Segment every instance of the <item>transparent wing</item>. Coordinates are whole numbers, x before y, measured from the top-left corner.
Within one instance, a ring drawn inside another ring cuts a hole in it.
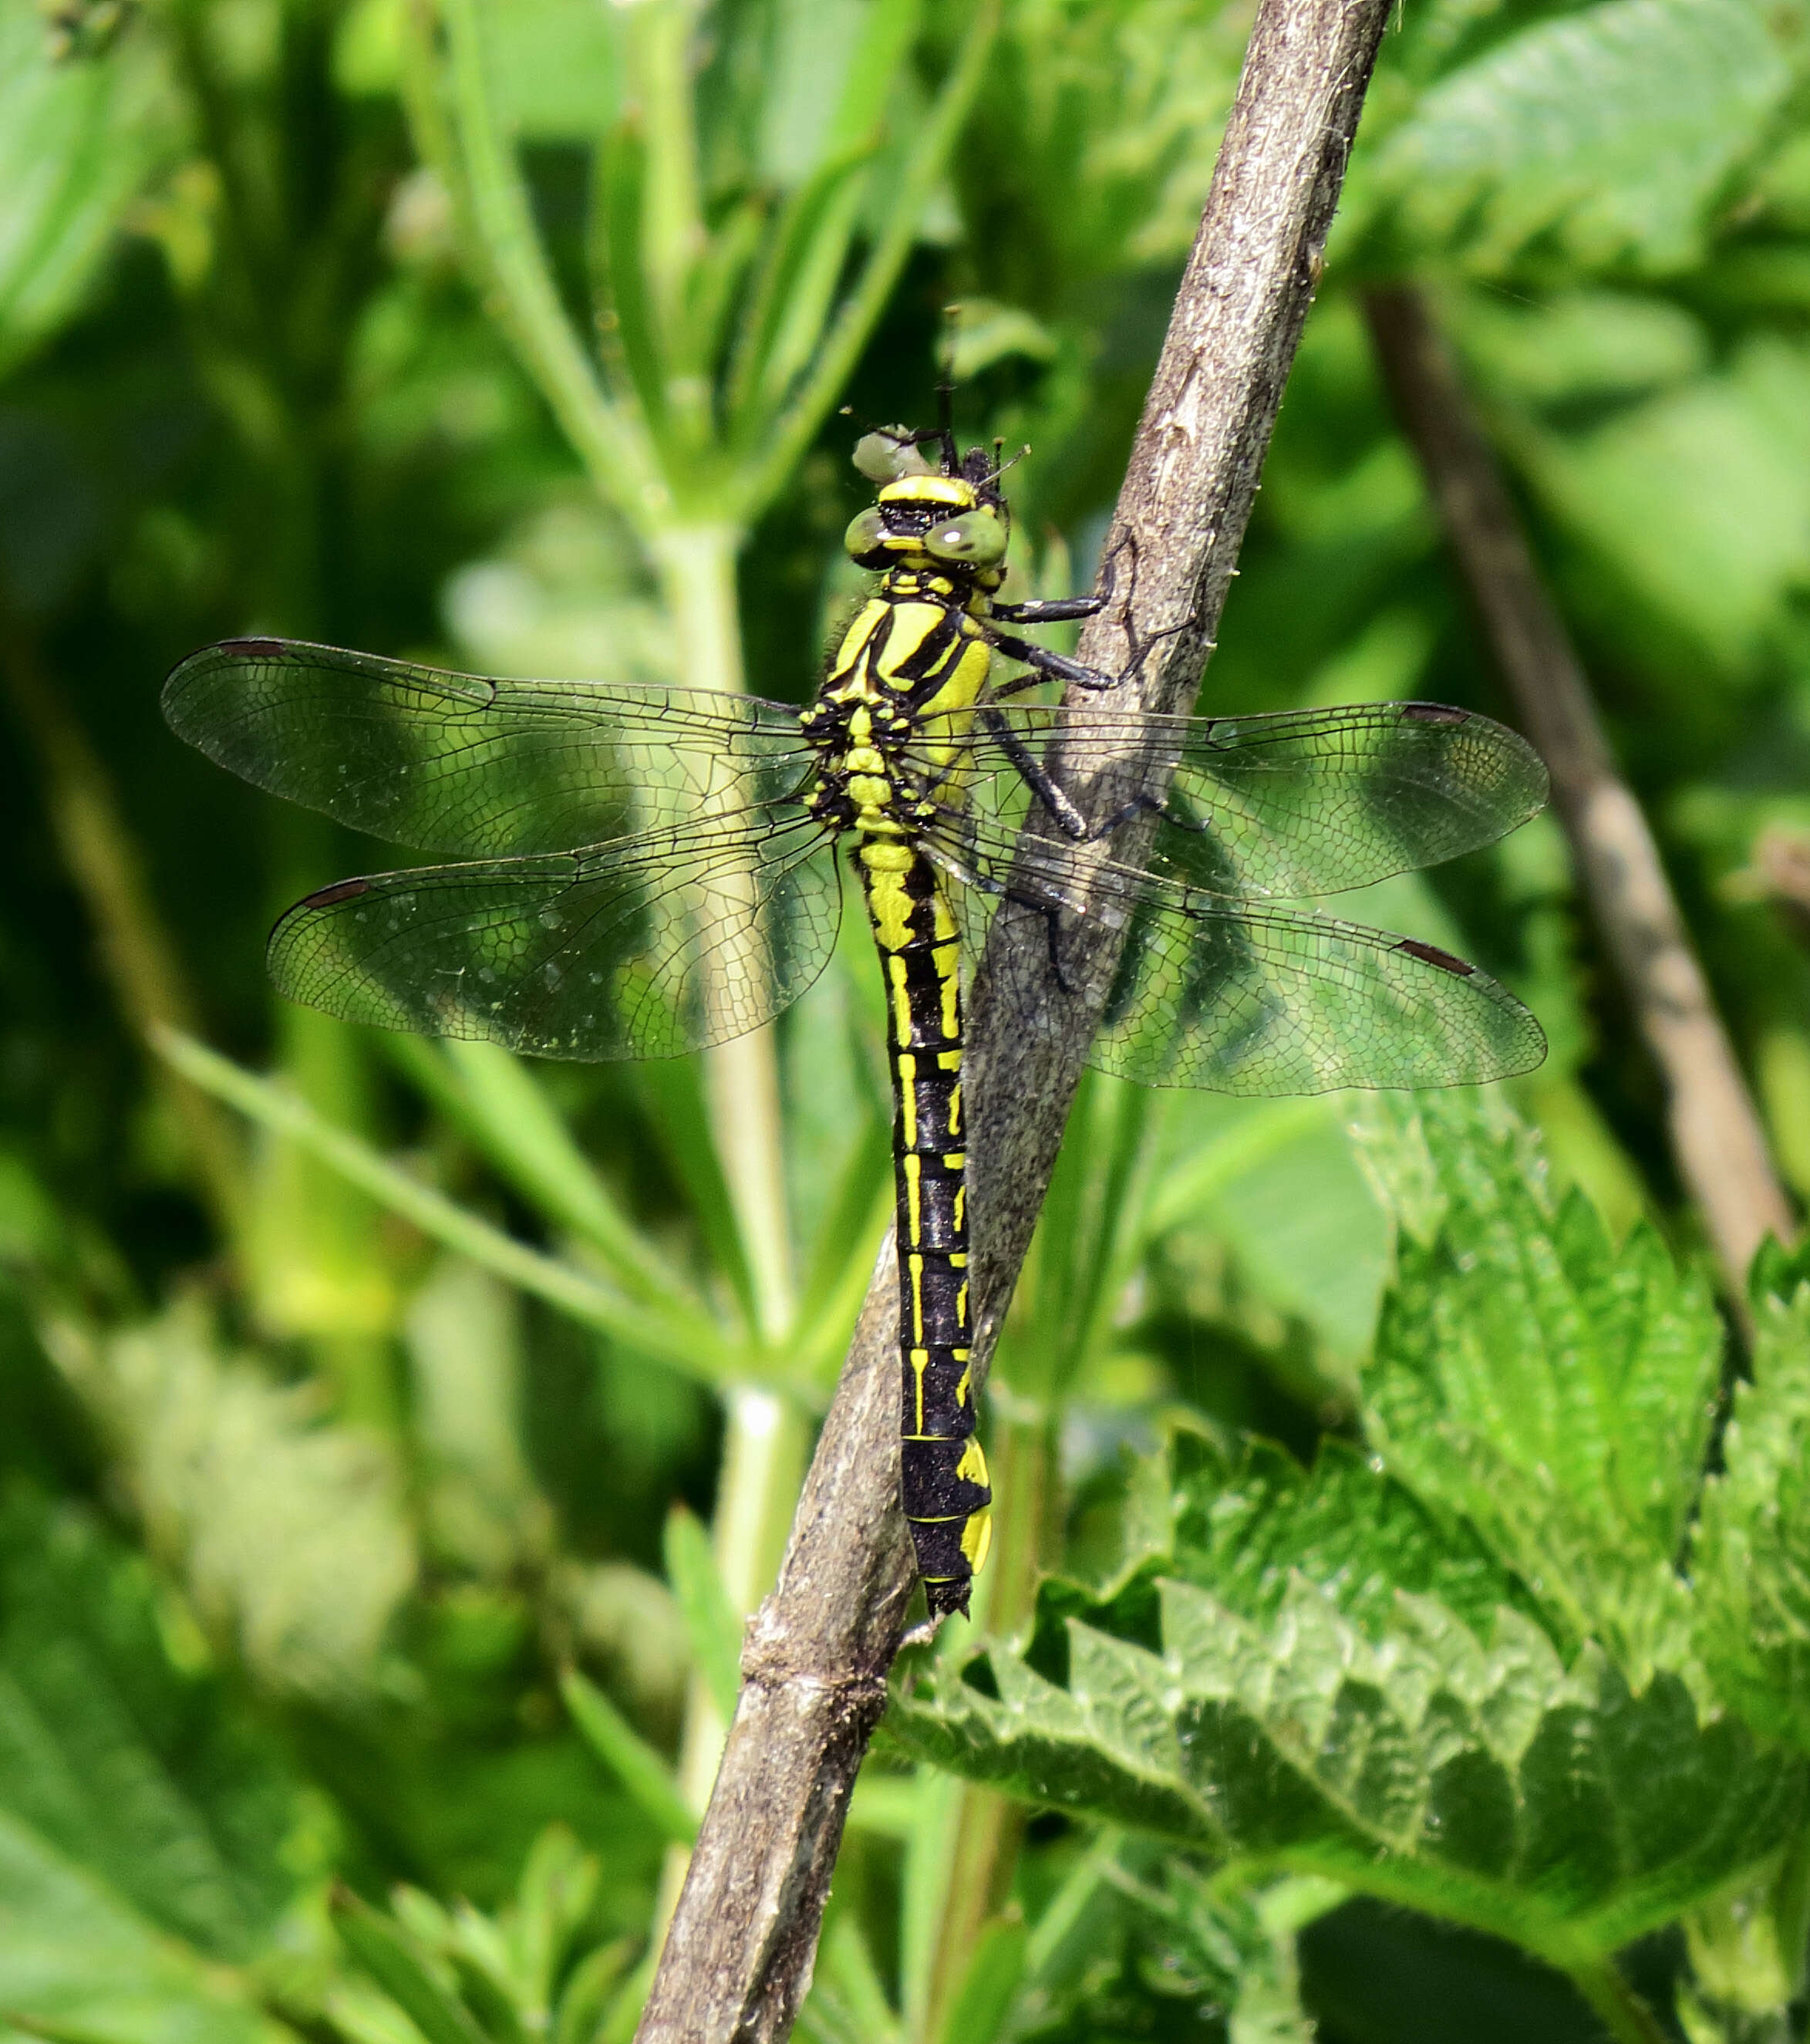
[[[1086,703],[1072,707],[1002,704],[982,714],[959,749],[969,772],[968,805],[1009,833],[1031,797],[1012,746],[1041,761],[1051,739],[1059,740],[1058,780],[1066,787],[1081,786],[1110,760],[1128,761],[1126,793],[1168,789],[1149,869],[1185,886],[1241,900],[1297,899],[1358,887],[1401,872],[1436,864],[1505,835],[1543,807],[1548,789],[1545,767],[1524,739],[1489,719],[1444,705],[1393,702],[1227,719],[1157,718],[1150,726]],[[927,751],[913,755],[918,772],[933,781],[938,770]]]
[[[1120,964],[1087,1061],[1098,1069],[1146,1085],[1188,1086],[1247,1096],[1309,1093],[1345,1088],[1416,1088],[1485,1082],[1534,1068],[1546,1055],[1543,1033],[1526,1007],[1488,975],[1431,945],[1307,912],[1239,902],[1112,864],[1091,872],[1082,892],[1056,854],[992,838],[967,820],[947,815],[928,834],[932,855],[959,886],[965,932],[977,958],[986,916],[979,904],[1009,898],[1044,919],[1045,939],[997,956],[1008,1011],[1039,1027],[1076,916],[1093,916],[1125,932]]]
[[[344,650],[275,640],[240,640],[205,648],[180,663],[164,686],[164,715],[179,736],[252,784],[392,842],[456,856],[506,856],[561,851],[790,795],[805,779],[810,763],[794,710],[752,698],[657,687],[479,678]]]
[[[586,1060],[668,1056],[736,1036],[772,1020],[815,979],[832,949],[840,911],[840,881],[832,843],[808,818],[775,828],[764,817],[732,819],[711,829],[667,828],[581,852],[418,869],[343,882],[302,900],[280,920],[271,937],[267,964],[281,992],[347,1020],[422,1034],[488,1039],[541,1056]]]

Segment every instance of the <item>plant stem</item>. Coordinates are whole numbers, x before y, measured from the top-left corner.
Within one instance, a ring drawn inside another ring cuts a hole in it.
[[[801,1498],[778,1587],[749,1628],[742,1692],[715,1788],[637,2035],[646,2044],[764,2044],[789,2030],[807,1983],[850,1794],[884,1697],[914,1577],[897,1499],[897,1279],[893,1243],[884,1247]],[[1120,501],[1116,532],[1139,561],[1110,612],[1083,635],[1081,658],[1115,672],[1131,665],[1127,628],[1173,632],[1122,686],[1133,719],[1188,708],[1225,597],[1391,0],[1260,0],[1236,102]],[[994,945],[1022,950],[1012,985],[1047,980],[1047,929],[1007,903],[996,916],[970,1008],[978,1290],[976,1366],[989,1356],[1044,1191],[1088,1040],[1110,988],[1120,935],[1101,931],[1097,951],[1074,961],[1075,995],[1051,985],[1049,1029],[1026,1029],[1020,1004],[993,995]],[[1124,798],[1109,770],[1086,793],[1102,805]],[[1135,738],[1129,750],[1146,779],[1147,750]]]
[[[306,1100],[231,1062],[179,1031],[155,1026],[148,1032],[152,1047],[177,1073],[259,1124],[304,1148],[349,1182],[429,1235],[518,1287],[645,1354],[708,1381],[722,1382],[732,1364],[722,1337],[709,1323],[672,1311],[655,1312],[628,1301],[571,1266],[532,1250],[390,1164],[355,1135],[327,1122]]]
[[[152,896],[107,774],[56,689],[40,667],[20,620],[0,618],[0,659],[13,707],[44,761],[48,816],[63,862],[95,927],[102,966],[129,1026],[144,1041],[159,1026],[186,1032],[194,1028],[194,1004],[169,936]],[[181,1073],[168,1072],[168,1097],[184,1135],[199,1191],[237,1261],[245,1260],[248,1193],[242,1145],[206,1092]]]
[[[1617,2044],[1668,2044],[1668,2034],[1642,1999],[1634,1991],[1610,1959],[1584,1962],[1566,1969],[1573,1981]]]
[[[998,25],[1001,0],[978,0],[973,8],[961,50],[932,109],[920,126],[919,138],[897,184],[886,221],[852,291],[839,311],[805,379],[770,428],[761,452],[742,478],[738,503],[742,517],[750,522],[778,493],[847,381],[914,244],[925,206],[979,86]]]
[[[791,1327],[795,1307],[775,1035],[768,1028],[734,1037],[704,1053],[709,1115],[744,1247],[753,1292],[756,1339],[768,1350],[778,1346]],[[659,536],[655,549],[677,639],[679,670],[690,686],[740,693],[744,682],[734,564],[741,534],[730,525],[670,529]]]
[[[496,312],[531,378],[541,391],[598,489],[645,535],[668,502],[668,493],[656,471],[638,420],[628,417],[606,396],[564,310],[541,245],[511,141],[501,132],[490,90],[492,73],[484,48],[478,0],[440,0],[451,50],[452,102],[471,240]]]
[[[738,1615],[749,1615],[770,1588],[778,1566],[806,1458],[809,1435],[805,1416],[795,1402],[757,1386],[740,1384],[724,1394],[724,1440],[712,1530],[712,1544],[724,1590]],[[720,1763],[728,1726],[701,1674],[694,1673],[687,1688],[677,1777],[679,1792],[689,1810],[704,1809]],[[658,1940],[671,1920],[690,1862],[689,1850],[675,1845],[667,1851],[656,1903],[654,1935]]]
[[[1666,1087],[1671,1140],[1681,1174],[1704,1214],[1738,1312],[1750,1260],[1767,1234],[1789,1242],[1797,1229],[1772,1165],[1759,1120],[1637,798],[1617,771],[1577,651],[1546,588],[1453,356],[1420,292],[1404,286],[1370,294],[1366,306],[1378,356],[1403,426],[1415,448],[1447,536],[1528,732],[1551,770],[1555,806],[1572,847],[1580,878]]]

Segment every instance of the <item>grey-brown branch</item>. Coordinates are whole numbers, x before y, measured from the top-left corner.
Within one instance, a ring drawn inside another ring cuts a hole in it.
[[[1703,1212],[1733,1300],[1743,1301],[1749,1262],[1767,1233],[1789,1241],[1796,1224],[1770,1156],[1762,1127],[1638,801],[1617,770],[1579,656],[1547,592],[1451,351],[1419,290],[1400,286],[1370,294],[1366,306],[1378,356],[1394,405],[1419,458],[1451,548],[1481,618],[1526,733],[1548,763],[1557,811],[1591,909],[1666,1089],[1669,1135],[1681,1179]]]
[[[742,1695],[636,2039],[640,2044],[750,2044],[786,2035],[808,1985],[820,1919],[855,1774],[885,1703],[886,1674],[902,1632],[913,1570],[897,1502],[897,1286],[890,1243],[877,1267],[799,1506],[778,1585],[748,1627]],[[1079,654],[1089,665],[1123,672],[1148,644],[1121,705],[1154,717],[1190,708],[1232,577],[1285,378],[1309,303],[1389,0],[1261,0],[1205,210],[1142,420],[1108,544],[1118,565],[1113,604],[1085,633]],[[1078,918],[1049,1029],[1027,1032],[1016,1008],[999,1013],[991,989],[1019,979],[998,952],[1028,944],[1047,955],[1045,924],[1006,905],[997,917],[973,991],[968,1085],[978,1273],[976,1370],[985,1370],[1045,1193],[1084,1055],[1116,963],[1116,942],[1090,918]],[[1080,792],[1098,815],[1116,799],[1109,766]],[[1078,889],[1103,847],[1074,855]],[[1115,857],[1141,855],[1116,833]]]

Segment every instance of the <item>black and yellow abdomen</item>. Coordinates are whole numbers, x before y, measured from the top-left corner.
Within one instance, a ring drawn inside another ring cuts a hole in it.
[[[858,854],[886,983],[889,1053],[893,1078],[897,1232],[900,1281],[902,1502],[932,1613],[967,1608],[970,1580],[985,1559],[990,1532],[987,1466],[974,1434],[976,1409],[970,1365],[970,1290],[965,1144],[962,1105],[963,1039],[956,926],[934,866],[906,842],[881,836],[864,840]]]
[[[953,766],[961,736],[988,674],[990,649],[955,594],[901,574],[855,617],[840,647],[818,703],[842,741],[840,753],[826,757],[825,782],[840,824],[856,835],[855,857],[884,978],[895,1115],[893,1134],[901,1309],[901,1497],[932,1615],[967,1609],[971,1577],[987,1553],[991,1494],[983,1453],[974,1437],[977,1414],[972,1374],[966,1143],[962,1103],[963,1029],[959,928],[937,870],[917,841],[925,790],[898,763],[909,734],[913,758],[937,770]],[[959,797],[952,774],[937,782],[940,805]]]

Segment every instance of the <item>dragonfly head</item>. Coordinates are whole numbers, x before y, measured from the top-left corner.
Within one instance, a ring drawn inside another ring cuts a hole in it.
[[[1005,501],[986,478],[931,471],[921,467],[882,482],[876,504],[853,520],[844,538],[847,551],[859,565],[880,570],[897,567],[944,572],[994,587],[1002,578],[1010,525]],[[914,446],[909,451],[921,463]]]

